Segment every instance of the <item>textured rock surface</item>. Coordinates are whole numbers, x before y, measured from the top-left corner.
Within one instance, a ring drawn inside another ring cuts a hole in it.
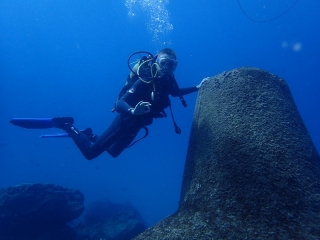
[[[95,240],[99,239],[110,240],[129,240],[136,236],[142,232],[146,229],[144,222],[137,210],[129,204],[122,204],[114,203],[107,201],[97,201],[88,206],[84,214],[84,221],[76,227],[77,235],[77,240]]]
[[[199,92],[193,122],[184,174],[179,210],[175,213],[139,235],[136,239],[320,239],[320,214],[319,156],[313,144],[295,105],[289,89],[285,81],[276,76],[264,71],[253,68],[240,68],[217,75],[209,80]]]
[[[15,240],[20,239],[63,239],[60,237],[67,237],[67,239],[72,239],[73,232],[66,224],[66,223],[79,217],[84,209],[84,195],[79,191],[50,184],[24,184],[17,186],[0,189],[0,236],[3,236],[6,240],[13,239]]]

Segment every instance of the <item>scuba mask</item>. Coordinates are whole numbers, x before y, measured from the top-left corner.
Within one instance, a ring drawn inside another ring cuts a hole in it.
[[[176,68],[178,64],[178,61],[175,59],[168,56],[169,57],[160,57],[156,59],[156,63],[159,65],[160,69],[161,72],[166,73],[172,73]]]

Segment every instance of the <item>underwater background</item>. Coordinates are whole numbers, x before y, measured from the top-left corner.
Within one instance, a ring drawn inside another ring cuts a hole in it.
[[[92,126],[94,133],[99,134],[107,128],[115,116],[111,110],[128,74],[127,59],[133,52],[142,50],[154,53],[165,47],[171,47],[177,54],[179,64],[175,74],[180,87],[196,86],[202,79],[237,67],[250,66],[263,69],[284,78],[289,86],[300,113],[318,150],[320,149],[320,109],[319,105],[320,79],[319,67],[320,61],[320,17],[318,13],[320,2],[315,0],[270,0],[252,1],[246,0],[230,1],[194,0],[183,1],[153,0],[96,0],[86,1],[36,0],[32,1],[12,0],[1,0],[0,5],[0,101],[1,107],[0,130],[0,188],[26,183],[50,183],[77,189],[84,193],[86,205],[97,200],[106,199],[116,202],[130,202],[139,210],[149,227],[177,210],[190,130],[197,93],[186,96],[188,107],[184,108],[178,98],[172,99],[174,117],[182,132],[181,136],[176,134],[168,111],[168,118],[155,120],[148,137],[125,151],[116,160],[106,153],[91,161],[86,161],[71,139],[42,139],[37,136],[42,134],[62,132],[58,129],[32,130],[15,127],[8,122],[13,117],[42,117],[71,116],[75,118],[75,126],[81,129]]]

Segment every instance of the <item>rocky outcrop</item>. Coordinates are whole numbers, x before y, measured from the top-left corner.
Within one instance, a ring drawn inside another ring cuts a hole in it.
[[[75,235],[74,231],[66,223],[73,220],[80,216],[84,209],[84,196],[80,191],[61,187],[51,184],[24,184],[17,186],[0,189],[0,233],[1,239],[11,240],[45,239],[49,240],[54,239],[74,239]]]
[[[142,218],[139,213],[132,205],[128,204],[122,204],[110,202],[111,201],[97,201],[89,205],[86,209],[84,214],[84,218],[83,222],[79,224],[76,228],[77,234],[77,240],[94,240],[98,239],[111,240],[129,240],[136,236],[142,232],[146,229],[145,224]]]
[[[70,227],[67,223],[80,217],[84,210],[84,196],[80,191],[61,187],[51,184],[24,184],[17,186],[0,189],[0,240],[89,240],[94,240],[98,239],[111,240],[122,240],[131,239],[146,229],[144,221],[137,210],[131,204],[123,204],[113,203],[109,201],[97,201],[87,206],[82,219],[77,226]]]
[[[299,114],[289,89],[284,80],[268,72],[253,68],[239,68],[212,77],[200,90],[195,110],[184,174],[180,202],[178,211],[141,234],[136,239],[300,239],[320,239],[320,188],[319,179],[320,175],[319,156],[311,140],[307,130]]]

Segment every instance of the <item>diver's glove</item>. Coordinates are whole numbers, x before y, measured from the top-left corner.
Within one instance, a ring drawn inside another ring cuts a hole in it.
[[[210,78],[211,77],[207,77],[203,79],[200,83],[200,84],[197,85],[196,88],[200,89],[200,88],[203,84],[205,82],[209,80]]]
[[[137,115],[142,115],[150,112],[150,108],[151,104],[149,102],[145,102],[141,101],[134,107],[136,108],[131,108],[128,110],[132,113],[130,114]]]

